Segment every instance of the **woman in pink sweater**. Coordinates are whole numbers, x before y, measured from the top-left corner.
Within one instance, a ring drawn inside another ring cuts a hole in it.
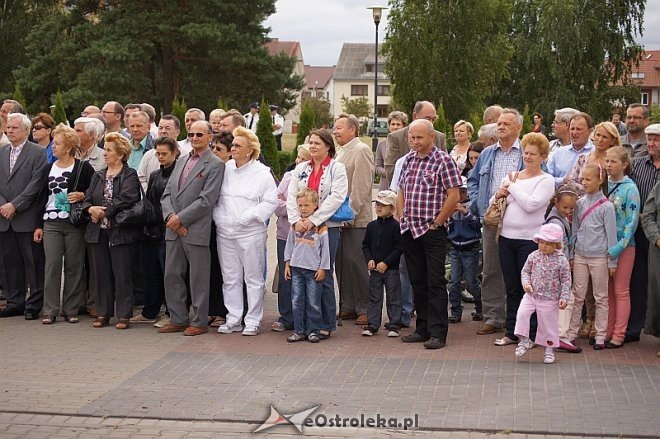
[[[521,141],[525,169],[514,175],[507,176],[491,201],[503,197],[507,197],[507,206],[502,223],[502,230],[499,239],[499,257],[506,289],[506,331],[504,337],[495,341],[496,345],[502,346],[518,343],[518,337],[514,334],[517,311],[524,294],[520,278],[520,274],[527,258],[538,247],[533,240],[536,233],[545,222],[545,210],[554,193],[554,181],[552,176],[541,169],[541,165],[549,154],[549,143],[546,137],[539,133],[528,133]],[[532,321],[530,338],[534,338],[536,322]]]

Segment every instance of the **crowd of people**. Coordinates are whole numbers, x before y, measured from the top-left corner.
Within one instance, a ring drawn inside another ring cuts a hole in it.
[[[359,121],[354,115],[339,114],[331,130],[314,130],[296,150],[296,160],[279,181],[264,162],[255,130],[258,105],[251,103],[249,114],[215,108],[209,116],[195,107],[185,113],[186,139],[177,142],[182,122],[171,114],[157,118],[152,105],[108,102],[101,108],[89,105],[71,125],[57,124],[47,112],[28,118],[17,101],[5,100],[1,106],[0,173],[0,278],[6,305],[0,309],[0,317],[22,316],[52,326],[61,315],[68,323],[77,323],[81,313],[90,313],[94,329],[113,324],[120,331],[138,323],[153,323],[160,333],[204,334],[212,327],[222,334],[256,335],[263,329],[264,297],[268,275],[266,244],[271,217],[276,216],[278,319],[269,326],[272,331],[289,332],[287,342],[326,340],[336,331],[338,320],[354,320],[370,338],[384,325],[388,336],[436,350],[446,345],[449,326],[464,319],[463,301],[475,302],[469,319],[482,322],[477,335],[503,334],[493,341],[498,346],[516,344],[517,357],[536,345],[545,347],[544,363],[553,363],[555,349],[578,354],[582,349],[576,338],[585,337],[595,350],[619,348],[646,333],[660,337],[660,226],[660,124],[650,124],[648,107],[634,103],[626,109],[625,121],[595,123],[589,114],[570,108],[556,109],[551,129],[545,128],[542,115],[535,112],[532,132],[522,135],[523,118],[517,110],[491,105],[484,113],[484,125],[476,132],[470,121],[456,121],[450,149],[445,134],[435,130],[436,109],[430,101],[417,101],[411,116],[396,110],[388,118],[390,132],[374,151],[359,139]],[[273,106],[274,135],[281,141],[282,120]],[[378,195],[373,199],[374,176],[379,177]],[[415,324],[414,332],[401,337],[401,330]],[[381,322],[385,300],[387,321]],[[446,260],[452,267],[447,280]]]

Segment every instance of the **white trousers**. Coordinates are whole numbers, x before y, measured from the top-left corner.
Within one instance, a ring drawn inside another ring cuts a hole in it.
[[[263,315],[264,283],[264,248],[267,235],[263,233],[243,238],[231,239],[217,236],[218,250],[219,259],[223,277],[223,291],[224,303],[228,311],[226,321],[228,325],[240,325],[244,306],[243,295],[243,282],[247,287],[247,293],[248,309],[245,318],[245,325],[259,327]]]

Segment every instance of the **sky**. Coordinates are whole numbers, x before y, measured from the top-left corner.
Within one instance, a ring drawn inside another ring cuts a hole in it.
[[[375,26],[373,22],[372,13],[367,7],[375,4],[386,5],[387,0],[277,0],[276,5],[277,12],[266,21],[266,26],[271,28],[270,37],[288,41],[300,41],[305,64],[319,66],[335,65],[344,42],[358,43],[375,41]],[[649,49],[660,49],[660,0],[647,0],[644,23],[645,31],[639,42]],[[382,41],[387,23],[386,11],[379,27],[379,40]]]

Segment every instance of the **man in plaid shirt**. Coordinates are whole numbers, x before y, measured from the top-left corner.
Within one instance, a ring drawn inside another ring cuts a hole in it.
[[[445,346],[448,327],[448,297],[445,274],[445,255],[447,244],[446,222],[459,200],[459,188],[462,183],[457,165],[449,154],[437,148],[434,142],[435,138],[433,125],[429,121],[420,119],[411,123],[408,134],[411,151],[404,161],[399,182],[398,207],[397,211],[401,213],[400,223],[404,244],[404,253],[407,263],[413,291],[417,316],[415,333],[401,339],[407,343],[424,342],[424,346],[429,349],[439,349]]]

